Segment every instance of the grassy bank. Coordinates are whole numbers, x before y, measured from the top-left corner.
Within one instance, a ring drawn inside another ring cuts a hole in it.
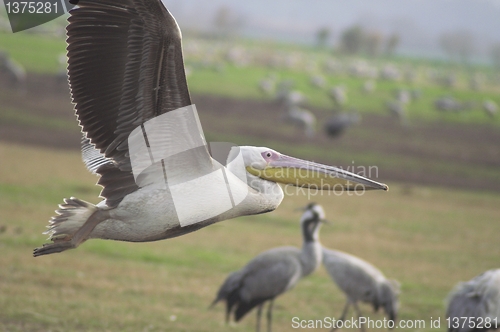
[[[300,216],[294,209],[307,203],[307,197],[300,195],[287,196],[279,209],[272,213],[222,222],[192,234],[175,239],[151,243],[127,243],[93,240],[72,251],[34,259],[31,254],[33,248],[42,244],[46,236],[41,234],[54,210],[64,197],[74,196],[96,203],[99,189],[93,185],[97,178],[85,171],[78,152],[63,152],[0,143],[0,186],[0,251],[0,330],[17,331],[253,331],[255,318],[253,313],[236,328],[224,326],[222,305],[210,312],[207,307],[227,274],[239,268],[261,251],[277,246],[301,244],[298,222]],[[446,331],[430,329],[428,321],[444,315],[444,298],[456,282],[468,279],[487,269],[497,267],[500,253],[497,236],[500,229],[498,203],[498,194],[439,189],[430,187],[414,187],[410,192],[396,183],[390,183],[390,192],[370,192],[360,197],[325,195],[310,197],[323,205],[332,225],[323,227],[321,234],[322,243],[326,246],[350,252],[375,264],[389,277],[398,279],[402,285],[400,319],[424,319],[428,324],[421,331]],[[321,269],[301,282],[298,287],[276,301],[274,331],[290,331],[293,317],[317,319],[339,315],[345,299]],[[374,318],[382,316],[372,314],[370,308],[363,306],[364,312]]]

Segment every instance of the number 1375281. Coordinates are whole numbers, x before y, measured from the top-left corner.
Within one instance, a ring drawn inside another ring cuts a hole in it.
[[[24,1],[5,1],[6,10],[8,14],[53,14],[58,13],[58,1],[53,2],[45,1],[47,2],[41,1],[32,1],[28,2]]]
[[[446,319],[448,328],[456,329],[461,328],[480,329],[484,329],[495,328],[500,326],[497,317],[493,318],[489,317],[450,317]]]

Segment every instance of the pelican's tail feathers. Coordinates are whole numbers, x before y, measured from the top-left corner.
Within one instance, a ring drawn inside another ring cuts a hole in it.
[[[72,237],[74,233],[78,231],[98,208],[93,204],[73,197],[64,199],[64,204],[60,204],[58,210],[56,210],[57,216],[52,217],[49,223],[48,230],[43,234],[48,234],[51,236],[48,238],[54,242]]]

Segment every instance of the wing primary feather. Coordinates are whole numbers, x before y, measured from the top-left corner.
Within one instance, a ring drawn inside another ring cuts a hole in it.
[[[108,206],[116,206],[124,196],[137,189],[132,173],[127,138],[133,130],[147,121],[166,112],[191,105],[184,69],[180,30],[174,18],[159,0],[125,0],[121,1],[101,0],[80,0],[77,7],[71,10],[67,30],[68,72],[72,99],[75,105],[75,112],[85,138],[82,144],[82,152],[85,164],[90,171],[101,176],[98,183],[104,187],[101,193]]]

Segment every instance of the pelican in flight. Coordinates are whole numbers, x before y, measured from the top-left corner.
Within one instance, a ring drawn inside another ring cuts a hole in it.
[[[278,207],[284,195],[279,183],[325,190],[350,190],[389,189],[386,185],[340,169],[290,157],[268,148],[247,146],[223,148],[206,144],[195,107],[191,102],[186,79],[181,46],[181,32],[174,18],[159,0],[80,0],[77,7],[71,10],[67,30],[68,75],[76,116],[82,131],[82,157],[88,169],[99,176],[98,184],[103,187],[100,195],[103,200],[95,205],[73,197],[66,199],[50,222],[47,233],[52,241],[34,250],[34,256],[56,253],[75,248],[88,239],[94,238],[136,242],[154,241],[183,235],[214,223],[239,216],[270,212]]]

